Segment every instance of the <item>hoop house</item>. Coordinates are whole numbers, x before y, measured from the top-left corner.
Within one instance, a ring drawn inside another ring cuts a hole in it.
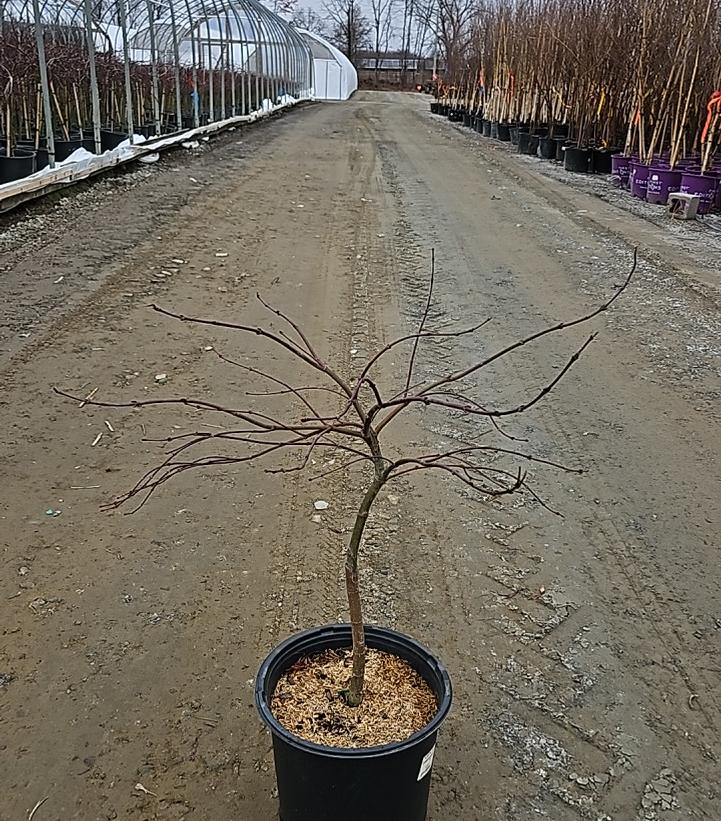
[[[184,130],[274,107],[277,103],[309,97],[313,84],[313,59],[307,43],[292,27],[256,0],[0,0],[0,184],[64,159],[79,148],[98,154],[123,142]]]

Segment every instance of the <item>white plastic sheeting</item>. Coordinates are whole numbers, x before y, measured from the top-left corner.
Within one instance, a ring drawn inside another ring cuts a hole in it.
[[[292,107],[299,101],[289,95],[284,95],[275,103],[265,98],[260,108],[247,115],[233,117],[194,129],[151,140],[142,135],[135,135],[132,145],[129,139],[119,144],[116,148],[97,155],[89,152],[82,148],[78,149],[53,169],[47,167],[28,177],[0,185],[0,215],[20,204],[57,188],[66,186],[119,165],[137,160],[143,162],[157,158],[157,152],[178,145],[188,148],[198,147],[197,139],[207,140],[209,135],[245,123],[251,123],[268,116],[274,112]]]
[[[358,89],[358,80],[355,68],[348,58],[339,50],[319,35],[303,29],[298,29],[298,33],[303,37],[310,49],[313,57],[314,72],[313,81],[313,96],[319,100],[347,100]]]

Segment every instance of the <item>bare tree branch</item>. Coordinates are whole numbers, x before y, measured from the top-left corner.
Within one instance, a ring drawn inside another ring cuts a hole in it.
[[[409,391],[412,378],[419,341],[424,331],[431,305],[435,278],[435,249],[431,248],[431,268],[429,282],[428,294],[425,306],[419,325],[417,333],[414,339],[408,367],[408,371],[406,381],[404,395],[407,396]]]
[[[216,351],[221,360],[280,388],[276,390],[244,392],[256,398],[289,397],[281,417],[255,407],[237,409],[209,400],[183,396],[114,402],[78,396],[54,387],[55,393],[88,406],[124,409],[155,407],[179,407],[226,416],[239,421],[238,427],[211,431],[197,430],[163,437],[164,456],[127,490],[103,508],[114,509],[134,500],[138,510],[164,484],[188,472],[238,466],[287,455],[298,461],[265,467],[267,473],[292,474],[306,470],[318,451],[340,453],[341,463],[311,477],[315,480],[367,463],[373,468],[346,549],[345,578],[353,640],[353,658],[347,700],[355,707],[362,697],[365,663],[364,625],[358,568],[358,556],[367,520],[378,494],[387,482],[421,471],[438,471],[490,499],[523,491],[550,512],[556,513],[529,484],[527,472],[518,462],[578,475],[584,470],[519,449],[474,441],[429,453],[418,453],[402,446],[400,455],[390,456],[385,441],[381,444],[381,432],[401,411],[420,406],[478,421],[489,420],[490,426],[473,434],[475,440],[495,433],[517,442],[497,423],[501,417],[521,415],[550,395],[596,337],[595,331],[572,354],[562,368],[524,400],[508,407],[493,407],[468,395],[459,383],[519,349],[549,335],[586,323],[606,311],[627,288],[636,269],[636,251],[631,270],[622,285],[600,306],[578,318],[544,327],[465,367],[448,372],[443,377],[414,384],[414,373],[423,339],[453,340],[477,331],[490,320],[458,331],[428,330],[435,283],[435,253],[432,258],[429,288],[416,332],[391,340],[361,365],[356,375],[343,376],[323,359],[298,322],[257,296],[263,306],[291,330],[271,330],[264,327],[188,316],[153,305],[154,311],[182,322],[219,327],[263,338],[321,376],[317,385],[296,384],[266,370],[239,362]],[[382,390],[370,374],[388,352],[405,343],[411,343],[400,389]],[[323,391],[340,400],[337,414],[317,406]],[[466,0],[441,0],[447,5],[455,3],[460,17]],[[340,4],[356,0],[336,0]],[[384,401],[383,392],[392,397]]]

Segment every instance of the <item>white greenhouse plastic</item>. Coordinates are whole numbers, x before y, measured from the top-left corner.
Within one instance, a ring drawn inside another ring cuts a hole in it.
[[[299,34],[303,37],[313,56],[313,70],[314,78],[313,87],[314,97],[319,100],[347,100],[358,89],[358,81],[356,69],[347,57],[335,47],[317,34],[303,29],[298,29]]]

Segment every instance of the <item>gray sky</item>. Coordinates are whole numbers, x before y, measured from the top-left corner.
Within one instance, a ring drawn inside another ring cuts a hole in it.
[[[394,33],[389,44],[389,50],[401,48],[402,23],[403,5],[402,0],[396,0],[397,8],[394,14]],[[296,8],[301,9],[309,8],[316,12],[319,16],[327,18],[327,14],[324,8],[324,0],[296,0]],[[371,6],[369,0],[359,0],[360,5],[368,19],[372,21],[372,15]],[[430,40],[427,38],[426,48],[425,50],[428,55],[429,52]],[[412,37],[411,44],[411,48],[413,48],[415,38]],[[269,0],[263,0],[267,3]]]

